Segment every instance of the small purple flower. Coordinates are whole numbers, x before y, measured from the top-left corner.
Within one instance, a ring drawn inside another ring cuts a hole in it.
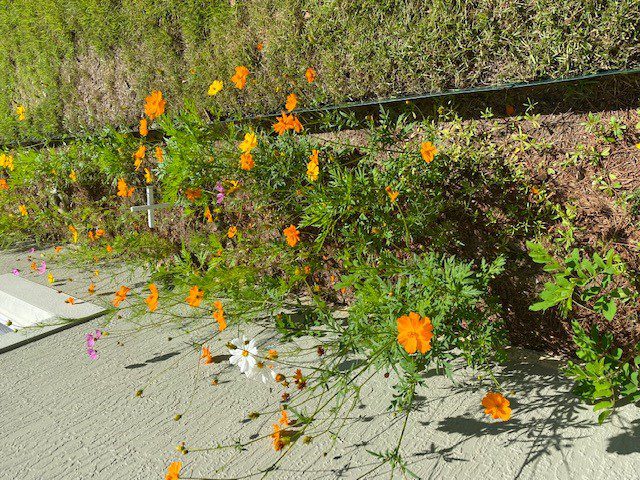
[[[38,273],[40,274],[44,274],[46,272],[47,266],[46,267],[46,262],[43,260],[40,266],[40,267],[37,268]]]
[[[12,271],[13,275],[15,276],[19,276],[21,271],[16,268],[15,267]]]
[[[96,330],[93,336],[95,340],[99,340],[101,338],[102,334],[100,330]]]
[[[96,360],[98,357],[98,353],[95,349],[91,348],[88,348],[87,351],[88,356],[93,360]]]
[[[217,182],[215,189],[218,193],[216,197],[217,199],[217,204],[222,204],[224,200],[225,196],[225,190],[221,182]]]
[[[31,248],[29,251],[30,254],[35,252],[35,248]]]
[[[95,340],[94,336],[90,333],[89,333],[85,336],[87,347],[92,348],[94,347],[96,338]]]

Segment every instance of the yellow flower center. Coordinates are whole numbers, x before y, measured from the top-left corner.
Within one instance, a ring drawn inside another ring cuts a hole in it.
[[[242,356],[247,357],[249,354],[250,353],[246,350],[243,350],[242,352]]]

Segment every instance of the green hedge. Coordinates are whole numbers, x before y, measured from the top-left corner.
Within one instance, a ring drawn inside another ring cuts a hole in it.
[[[370,97],[377,97],[586,73],[602,69],[634,67],[640,65],[640,3],[635,0],[531,0],[524,2],[489,0],[466,1],[370,0],[278,0],[0,0],[0,140],[51,136],[63,132],[93,129],[107,123],[134,123],[147,90],[161,88],[169,97],[170,106],[192,98],[202,107],[221,106],[224,110],[251,113],[277,110],[291,89],[300,93],[306,105]],[[251,71],[247,88],[242,93],[232,88],[229,79],[238,63],[247,65]],[[225,80],[227,89],[214,98],[206,97],[207,86],[216,77]],[[313,87],[306,84],[303,73],[310,64],[316,68],[319,77]],[[21,103],[26,107],[27,121],[18,123],[13,109]],[[259,42],[265,43],[261,53],[255,48]]]

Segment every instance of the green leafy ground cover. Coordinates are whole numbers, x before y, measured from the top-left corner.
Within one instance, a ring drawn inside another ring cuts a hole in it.
[[[173,106],[183,105],[185,99],[195,100],[200,110],[222,107],[227,114],[265,113],[279,109],[293,81],[296,90],[307,95],[307,106],[359,99],[572,75],[607,69],[639,67],[639,4],[633,0],[499,2],[495,0],[467,1],[347,1],[322,2],[295,0],[243,1],[95,0],[1,0],[0,11],[0,141],[27,138],[47,138],[66,131],[95,130],[105,124],[134,124],[138,117],[138,105],[149,90],[159,88],[166,92]],[[236,65],[248,66],[250,88],[243,91],[226,90],[214,98],[206,97],[208,85],[217,78],[228,83]],[[302,76],[309,66],[317,69],[317,88],[311,89]],[[19,123],[14,108],[24,105],[27,119]]]

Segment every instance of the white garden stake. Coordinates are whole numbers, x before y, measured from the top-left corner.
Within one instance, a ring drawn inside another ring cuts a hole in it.
[[[158,209],[169,208],[171,205],[168,203],[154,204],[154,195],[153,190],[151,186],[146,186],[147,201],[146,205],[139,206],[135,206],[131,207],[131,212],[143,211],[147,211],[148,217],[148,225],[150,229],[154,228],[154,211]]]

